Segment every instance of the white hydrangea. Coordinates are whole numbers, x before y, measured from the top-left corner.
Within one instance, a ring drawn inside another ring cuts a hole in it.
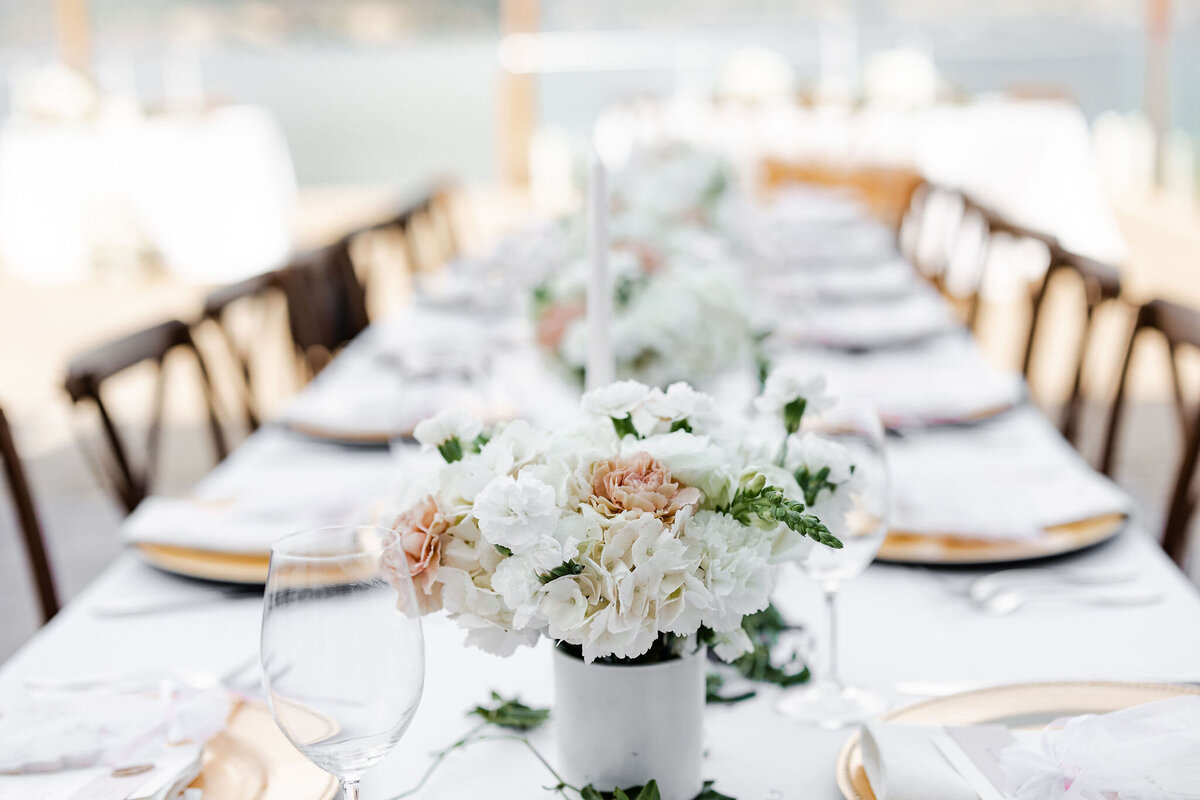
[[[473,441],[482,433],[483,427],[482,421],[461,408],[445,409],[432,417],[424,420],[417,424],[413,432],[414,438],[423,446],[429,448],[437,448],[454,438],[464,445]]]
[[[743,525],[729,515],[711,511],[699,511],[686,523],[683,540],[698,557],[703,581],[711,597],[709,607],[703,612],[702,624],[716,631],[726,631],[740,626],[743,617],[768,606],[772,582],[771,554],[773,536],[758,527]]]

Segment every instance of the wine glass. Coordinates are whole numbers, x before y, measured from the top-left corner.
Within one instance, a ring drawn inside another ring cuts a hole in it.
[[[262,623],[261,652],[264,681],[272,713],[280,729],[310,761],[338,778],[346,800],[357,800],[360,779],[393,749],[411,722],[423,693],[424,645],[417,603],[406,559],[395,531],[369,526],[345,526],[300,532],[280,539],[272,547]]]
[[[802,431],[845,447],[853,468],[850,478],[832,490],[824,489],[810,508],[843,543],[841,550],[815,545],[794,563],[822,589],[826,614],[825,641],[817,647],[820,660],[810,684],[788,691],[780,701],[780,712],[794,719],[826,728],[837,728],[869,718],[887,707],[882,697],[868,690],[843,684],[838,677],[836,598],[842,584],[862,572],[874,559],[886,535],[890,504],[890,481],[884,444],[884,432],[878,415],[866,404],[844,400],[816,419],[806,419]]]

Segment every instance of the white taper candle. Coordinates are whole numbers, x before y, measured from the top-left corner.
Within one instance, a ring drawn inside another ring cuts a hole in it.
[[[586,304],[587,326],[587,359],[585,373],[585,385],[588,390],[609,384],[615,379],[615,366],[612,342],[613,287],[608,260],[609,255],[607,171],[598,154],[593,150],[590,160],[588,196],[588,246],[590,271]]]

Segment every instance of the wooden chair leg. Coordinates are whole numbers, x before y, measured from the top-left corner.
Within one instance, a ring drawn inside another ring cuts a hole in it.
[[[1062,419],[1060,429],[1062,434],[1071,444],[1076,445],[1079,417],[1082,411],[1082,383],[1084,370],[1087,362],[1095,309],[1089,305],[1086,312],[1084,323],[1082,328],[1076,366],[1071,390]]]
[[[1122,422],[1127,381],[1132,357],[1141,329],[1141,317],[1140,312],[1128,340],[1117,385],[1116,394],[1109,411],[1100,469],[1103,474],[1111,478],[1115,469],[1116,452]]]
[[[1182,567],[1186,560],[1188,549],[1188,530],[1194,507],[1193,496],[1191,488],[1200,451],[1200,420],[1187,439],[1184,455],[1178,471],[1166,524],[1164,525],[1163,549],[1176,564]]]
[[[15,445],[6,419],[0,411],[0,452],[3,456],[4,467],[34,580],[43,622],[49,621],[59,610],[60,604],[53,576],[45,546],[44,535],[33,504],[29,487],[18,461]]]

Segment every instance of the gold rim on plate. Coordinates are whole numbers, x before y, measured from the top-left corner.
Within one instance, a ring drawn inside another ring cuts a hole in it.
[[[1061,716],[1075,716],[1086,713],[1104,713],[1182,695],[1200,695],[1199,688],[1165,684],[1105,682],[1045,682],[994,687],[924,701],[881,715],[882,720],[914,724],[939,725],[969,725],[1010,722],[1029,726],[1034,718],[1044,718],[1044,725]],[[836,775],[838,786],[845,800],[877,800],[863,769],[859,732],[855,732],[849,737],[836,762]]]
[[[360,431],[332,428],[305,422],[290,421],[283,424],[287,429],[305,436],[315,439],[343,444],[367,446],[388,446],[392,440],[400,438],[407,439],[412,439],[412,430],[378,431]]]
[[[1128,517],[1122,513],[1110,513],[1047,528],[1044,536],[1028,540],[1010,539],[986,539],[967,535],[934,535],[893,530],[889,532],[878,554],[878,560],[899,563],[934,565],[979,565],[1020,561],[1049,557],[1078,551],[1106,541],[1118,533],[1125,525]]]
[[[268,575],[269,553],[232,553],[148,543],[136,543],[135,548],[147,562],[161,569],[184,576],[205,580],[250,585],[265,585]]]

